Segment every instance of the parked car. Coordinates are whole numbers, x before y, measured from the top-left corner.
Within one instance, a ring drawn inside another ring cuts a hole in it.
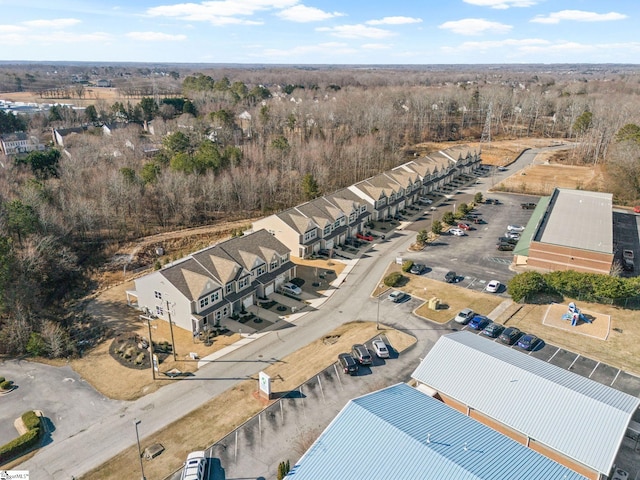
[[[459,229],[466,230],[466,231],[471,230],[471,226],[469,224],[463,223],[459,223],[458,226]]]
[[[356,238],[367,241],[373,241],[374,238],[373,237],[370,233],[362,233],[358,232],[357,234],[356,232]]]
[[[537,204],[532,202],[529,202],[525,203],[521,203],[521,208],[524,209],[535,209],[537,205]]]
[[[405,300],[409,298],[409,295],[403,292],[395,290],[389,294],[389,300],[390,300],[395,303],[400,303]]]
[[[485,290],[490,293],[497,293],[499,290],[501,286],[500,282],[496,280],[492,280],[486,285]]]
[[[491,198],[486,198],[484,201],[485,204],[494,204],[495,202],[495,200]]]
[[[509,345],[513,345],[518,339],[522,333],[518,328],[514,327],[508,327],[502,332],[498,338],[502,343]]]
[[[329,256],[330,254],[330,253],[329,249],[320,249],[319,251],[318,249],[318,254],[322,256]]]
[[[455,236],[463,236],[465,235],[465,231],[463,229],[457,228],[453,228],[449,230],[450,234],[454,235]]]
[[[358,371],[358,364],[351,354],[347,353],[342,353],[338,355],[338,362],[344,373],[347,373],[351,375],[356,375]]]
[[[519,232],[510,231],[506,231],[504,236],[510,239],[515,240],[519,240],[521,236]]]
[[[474,315],[468,323],[468,327],[473,329],[476,330],[483,330],[491,321],[488,317],[481,315]]]
[[[640,206],[635,206],[633,209],[634,213],[640,213]]]
[[[532,334],[525,334],[518,340],[517,345],[518,347],[528,351],[533,350],[539,341],[538,337]]]
[[[500,324],[495,322],[491,322],[481,331],[481,335],[482,334],[490,338],[497,338],[503,331],[505,327]]]
[[[204,480],[207,460],[204,451],[195,451],[188,454],[188,455],[181,474],[181,480]]]
[[[448,283],[455,283],[457,280],[457,276],[456,272],[452,271],[448,271],[445,275],[445,281]]]
[[[424,264],[414,263],[409,271],[411,274],[420,275],[424,272],[426,268]]]
[[[521,225],[513,224],[511,224],[507,226],[507,231],[510,232],[520,232],[524,231],[525,227]]]
[[[468,308],[465,308],[459,312],[454,318],[454,321],[460,324],[467,324],[471,318],[475,315],[475,313],[472,309]]]
[[[500,171],[506,171],[507,169],[506,167],[502,166],[498,166],[497,170]]]
[[[476,224],[484,224],[487,222],[481,218],[477,217],[473,219],[473,223]]]
[[[510,238],[510,237],[505,236],[503,237],[498,237],[498,243],[510,243],[514,245],[515,245],[518,243],[518,239],[514,238]]]
[[[386,345],[382,340],[378,339],[372,341],[372,347],[375,353],[378,358],[389,358],[389,350]]]
[[[515,247],[515,245],[510,243],[498,243],[497,245],[497,249],[501,251],[513,251]]]
[[[369,351],[365,345],[361,344],[354,344],[352,347],[352,355],[355,360],[361,365],[372,365],[372,357]]]
[[[630,249],[624,249],[623,252],[623,269],[627,271],[633,271],[635,266],[634,263],[634,251]]]
[[[280,288],[282,293],[294,295],[300,295],[302,292],[301,288],[294,284],[290,282],[285,282]]]
[[[419,202],[423,204],[428,205],[432,204],[433,202],[432,200],[426,197],[420,197],[419,200]]]

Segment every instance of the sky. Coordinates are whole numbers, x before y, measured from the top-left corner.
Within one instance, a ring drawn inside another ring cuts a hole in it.
[[[640,63],[640,0],[632,0],[220,0],[203,1],[151,0],[0,0],[0,60],[19,61],[156,62],[178,63],[302,64],[480,64],[503,63]]]

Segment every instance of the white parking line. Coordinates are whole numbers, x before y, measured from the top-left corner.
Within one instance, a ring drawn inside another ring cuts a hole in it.
[[[341,389],[344,390],[344,387],[341,381],[341,379],[340,375],[338,371],[337,364],[334,363],[334,368],[338,381],[340,384]]]
[[[567,370],[571,370],[571,369],[577,360],[580,356],[579,353],[574,360],[568,368]]]
[[[557,348],[556,352],[554,352],[554,353],[547,361],[549,364],[551,361],[560,350],[560,348]]]
[[[600,364],[600,362],[597,362],[596,366],[594,368],[590,374],[588,378],[592,378],[591,377],[597,368]]]
[[[614,386],[613,385],[617,379],[621,371],[620,369],[619,369],[610,385],[610,386]]]

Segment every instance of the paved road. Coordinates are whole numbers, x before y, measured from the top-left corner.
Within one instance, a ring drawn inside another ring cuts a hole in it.
[[[405,254],[409,245],[415,240],[415,231],[400,231],[382,243],[371,248],[357,263],[342,286],[327,301],[320,310],[307,314],[296,322],[297,326],[264,336],[224,357],[200,369],[194,377],[169,385],[143,398],[107,409],[101,414],[96,411],[95,423],[88,425],[78,425],[75,433],[59,439],[42,449],[31,459],[20,465],[21,469],[30,470],[33,479],[67,479],[77,477],[98,466],[135,442],[134,419],[140,419],[139,431],[142,439],[195,409],[240,381],[252,377],[266,365],[286,356],[345,322],[357,319],[376,320],[377,303],[370,295],[390,261],[400,254]],[[408,311],[384,302],[381,308],[381,321],[399,328],[405,328],[419,339],[416,351],[426,352],[441,334],[449,330],[419,321]],[[536,151],[524,153],[506,172],[496,172],[477,185],[477,191],[486,191],[493,182],[532,162]],[[75,399],[64,396],[61,400],[75,405]]]

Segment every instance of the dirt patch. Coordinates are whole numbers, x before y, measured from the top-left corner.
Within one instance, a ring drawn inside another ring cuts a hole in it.
[[[398,289],[424,301],[414,312],[417,316],[439,323],[445,323],[452,319],[463,308],[472,307],[475,312],[486,315],[498,306],[503,299],[495,296],[459,287],[454,284],[449,284],[420,276],[403,273],[407,282]],[[401,266],[391,262],[383,277],[395,272],[401,272]],[[434,297],[440,300],[441,308],[434,310],[430,309],[427,302]],[[387,290],[391,290],[386,286],[382,288],[378,286],[371,296],[376,297],[381,294],[383,299]]]
[[[562,318],[568,311],[568,304],[550,304],[543,319],[543,324],[556,328],[602,340],[606,340],[609,334],[610,326],[610,316],[598,312],[586,311],[581,309],[581,313],[588,318],[590,322],[579,321],[574,327],[571,321]]]
[[[167,473],[179,469],[189,451],[204,449],[262,410],[266,406],[253,395],[257,389],[257,379],[242,382],[220,395],[212,399],[201,407],[149,437],[141,440],[142,449],[154,443],[161,443],[165,448],[163,453],[151,461],[145,461],[144,468],[148,480],[165,478]],[[386,335],[394,349],[401,352],[415,343],[415,338],[395,330],[377,331],[375,323],[365,322],[355,322],[340,327],[326,336],[313,342],[278,362],[269,366],[265,371],[273,380],[272,388],[274,392],[285,392],[297,387],[309,378],[334,363],[339,352],[350,350],[353,343],[363,343],[381,333]],[[110,460],[95,470],[83,476],[83,480],[99,480],[117,478],[130,478],[132,465],[139,463],[137,446],[132,446]],[[324,338],[338,339],[334,342],[326,344]]]
[[[507,178],[492,188],[493,191],[513,192],[537,195],[550,195],[556,187],[563,188],[593,190],[598,190],[601,173],[600,168],[551,164],[537,165],[529,165],[523,170]]]
[[[132,101],[134,99],[121,96],[116,88],[85,87],[82,99],[75,96],[67,98],[50,98],[42,96],[36,92],[18,92],[4,93],[0,94],[1,98],[8,101],[18,102],[39,103],[49,103],[54,102],[72,104],[78,106],[86,106],[94,104],[98,101],[104,101],[111,104],[117,101],[123,102]]]

